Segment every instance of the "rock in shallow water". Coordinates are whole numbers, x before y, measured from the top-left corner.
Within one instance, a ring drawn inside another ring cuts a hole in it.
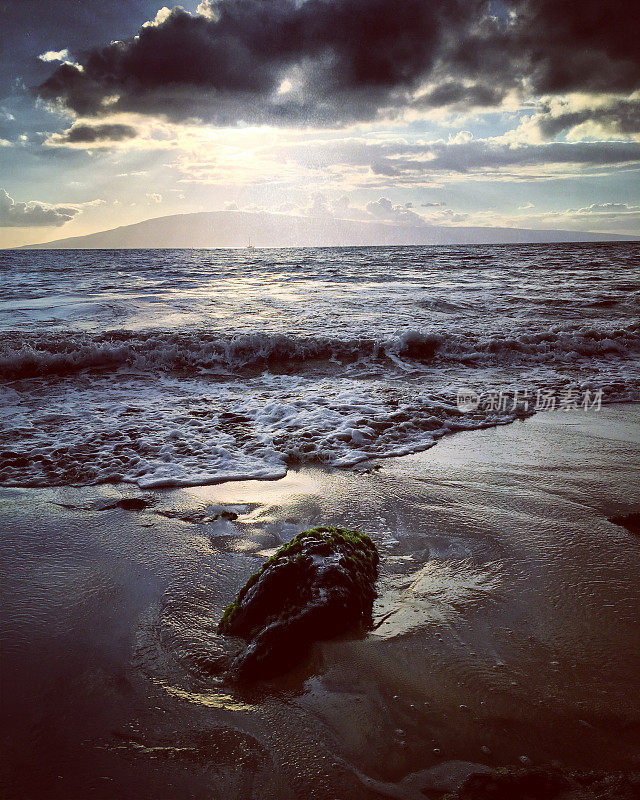
[[[218,633],[243,638],[248,644],[232,663],[230,673],[238,680],[253,680],[270,677],[286,670],[301,658],[312,642],[332,637],[358,627],[365,628],[370,622],[379,562],[377,549],[369,537],[358,532],[337,527],[318,527],[303,532],[279,549],[245,585],[234,602],[226,608],[218,627]]]

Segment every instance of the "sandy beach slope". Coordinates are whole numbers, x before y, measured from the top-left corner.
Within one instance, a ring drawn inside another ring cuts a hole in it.
[[[491,766],[555,763],[571,769],[631,770],[640,768],[640,536],[608,520],[640,509],[640,422],[637,405],[618,405],[600,411],[543,413],[513,425],[452,435],[427,452],[366,465],[356,472],[307,469],[273,482],[246,482],[142,494],[124,486],[0,491],[2,619],[3,796],[14,798],[143,798],[147,800],[194,798],[353,798],[439,796],[470,768],[455,762]],[[268,554],[303,528],[320,523],[344,524],[370,533],[383,556],[374,630],[364,640],[343,639],[319,644],[292,674],[272,684],[241,690],[225,684],[221,670],[234,645],[214,632],[223,607]],[[115,505],[124,497],[144,497],[150,504],[138,512]]]

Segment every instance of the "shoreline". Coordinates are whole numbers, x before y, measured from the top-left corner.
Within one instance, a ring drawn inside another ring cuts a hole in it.
[[[273,481],[245,481],[154,491],[154,504],[138,512],[112,506],[135,487],[103,486],[0,490],[2,519],[6,521],[2,564],[6,627],[3,663],[14,739],[5,758],[8,785],[19,797],[86,797],[89,786],[104,798],[160,797],[168,780],[177,800],[225,788],[228,797],[295,797],[312,789],[315,797],[380,797],[380,783],[393,784],[403,797],[402,778],[438,768],[461,761],[488,766],[561,763],[565,769],[638,770],[640,745],[639,538],[607,520],[640,509],[640,492],[634,479],[640,465],[640,428],[636,404],[615,404],[596,412],[545,412],[508,425],[460,432],[419,453],[382,459],[372,470],[301,469]],[[244,693],[224,684],[215,669],[227,646],[213,632],[221,609],[267,555],[302,529],[321,523],[345,524],[372,534],[384,557],[373,631],[364,640],[342,639],[318,644],[309,659],[283,680]]]
[[[203,488],[231,484],[277,482],[300,473],[321,471],[329,474],[368,471],[380,469],[388,462],[425,453],[453,436],[513,425],[541,414],[592,414],[613,406],[640,406],[640,399],[630,398],[614,399],[609,400],[603,399],[601,406],[595,409],[545,409],[513,412],[513,416],[490,421],[479,421],[467,428],[462,427],[437,433],[434,439],[421,445],[414,443],[385,454],[364,454],[356,460],[335,464],[307,464],[277,467],[265,467],[251,474],[230,474],[220,477],[208,476],[196,479],[154,479],[140,483],[134,480],[103,481],[95,483],[57,483],[49,485],[11,484],[0,485],[0,489],[37,490],[55,489],[60,490],[67,488],[80,490],[111,486],[121,491],[145,492],[150,495],[159,492],[184,491],[195,488]]]

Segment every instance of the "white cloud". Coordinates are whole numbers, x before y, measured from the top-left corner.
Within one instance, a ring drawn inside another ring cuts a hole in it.
[[[212,21],[218,21],[220,16],[218,11],[216,8],[216,0],[202,0],[195,10],[200,15]]]
[[[640,206],[631,206],[625,203],[613,202],[607,202],[605,203],[594,203],[590,205],[567,213],[584,214],[616,215],[625,214],[638,214],[640,211]]]
[[[39,60],[47,63],[51,62],[72,63],[73,61],[72,57],[68,49],[65,48],[59,51],[46,51],[38,56]]]
[[[154,20],[145,22],[142,27],[156,27],[161,25],[171,16],[171,11],[172,10],[165,6],[159,9],[156,14]]]
[[[84,72],[84,67],[82,66],[76,61],[67,48],[57,51],[52,50],[41,53],[38,57],[39,60],[48,63],[58,63],[72,66],[80,72]]]
[[[49,204],[32,201],[26,202],[16,202],[5,190],[0,188],[0,227],[58,227],[71,220],[79,213],[79,208],[72,206],[53,206]]]
[[[488,211],[480,211],[471,215],[474,224],[537,229],[560,229],[640,236],[640,206],[614,202],[596,202],[581,208],[568,208],[563,210],[534,212],[527,210],[519,214],[504,214]]]
[[[411,210],[411,204],[393,204],[387,197],[382,197],[375,201],[369,202],[366,206],[366,211],[376,219],[405,224],[418,225],[424,224],[424,219],[418,214]]]
[[[472,141],[474,138],[473,134],[467,130],[461,130],[454,136],[449,136],[449,142],[452,144],[466,144]]]

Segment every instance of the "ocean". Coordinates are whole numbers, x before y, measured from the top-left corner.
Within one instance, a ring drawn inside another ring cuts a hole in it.
[[[545,406],[544,397],[559,406],[640,399],[640,245],[631,243],[540,245],[224,250],[3,251],[0,255],[0,485],[45,486],[126,482],[147,488],[208,484],[233,479],[282,477],[291,466],[320,464],[345,469],[364,461],[425,450],[447,433],[509,422]],[[460,410],[459,393],[470,390],[480,402]]]
[[[640,765],[640,540],[637,529],[640,461],[640,244],[271,250],[0,251],[0,622],[2,689],[0,796],[28,800],[195,800],[318,800],[441,799],[470,774],[492,768],[536,767],[533,780],[557,782],[575,771],[604,771],[608,797],[617,797],[614,772],[637,773]],[[248,685],[233,683],[227,671],[240,642],[216,632],[224,610],[247,581],[284,542],[316,525],[338,525],[367,533],[379,548],[380,568],[370,630],[315,643],[285,675]],[[605,797],[596,786],[580,797]]]

